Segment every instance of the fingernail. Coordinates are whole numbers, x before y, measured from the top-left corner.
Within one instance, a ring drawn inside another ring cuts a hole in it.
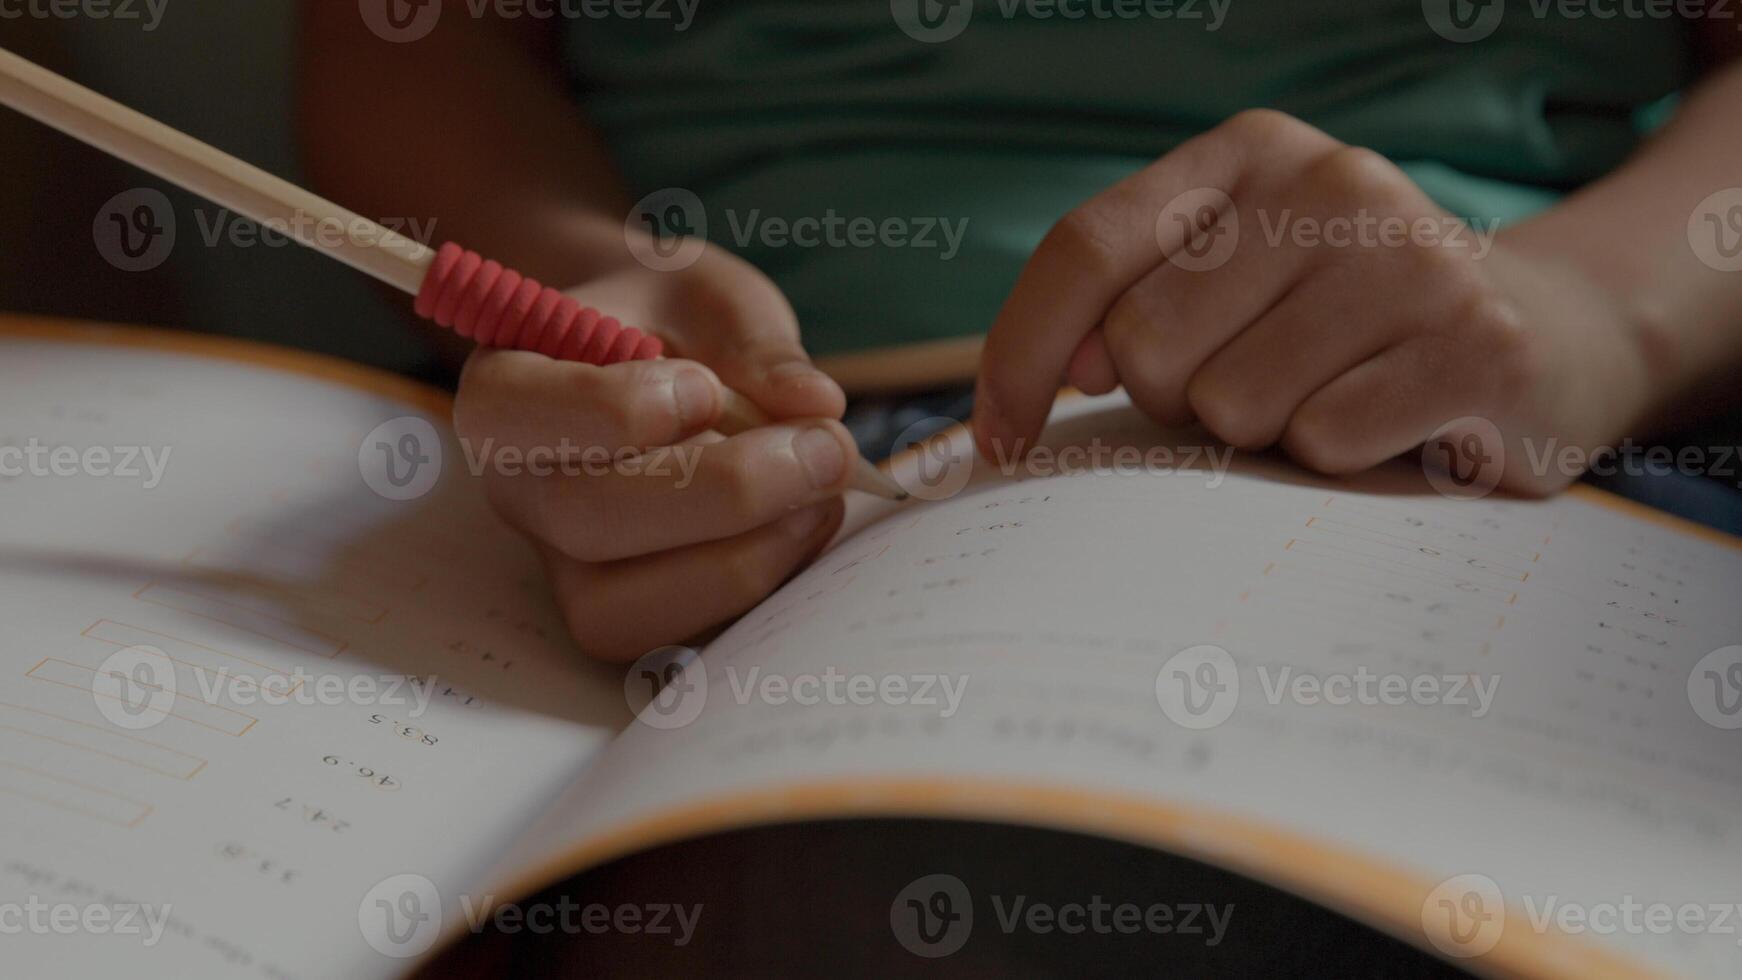
[[[845,455],[835,434],[827,428],[814,426],[803,430],[794,437],[792,447],[814,488],[822,489],[834,486],[842,477],[846,464]]]
[[[808,539],[821,525],[826,515],[826,508],[820,505],[803,508],[788,515],[780,520],[781,530],[793,539],[802,540]]]
[[[674,392],[679,414],[686,431],[701,425],[712,419],[716,413],[719,399],[716,386],[710,378],[701,371],[692,368],[680,371],[673,380]]]
[[[810,363],[802,361],[791,361],[776,365],[767,371],[769,379],[780,387],[794,387],[826,377]]]

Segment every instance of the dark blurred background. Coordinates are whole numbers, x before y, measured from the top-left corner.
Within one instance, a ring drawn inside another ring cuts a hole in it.
[[[208,246],[202,231],[222,218],[217,207],[9,110],[0,113],[0,312],[32,313],[184,328],[318,350],[389,369],[426,377],[442,374],[416,332],[408,307],[368,277],[286,242],[238,247],[224,238]],[[138,20],[0,16],[0,46],[293,182],[301,182],[292,136],[295,1],[280,0],[160,0],[162,16],[153,28],[144,3],[135,3]],[[100,210],[114,195],[139,187],[162,189],[172,203],[178,235],[169,259],[150,271],[126,272],[105,261],[96,246],[92,229]]]

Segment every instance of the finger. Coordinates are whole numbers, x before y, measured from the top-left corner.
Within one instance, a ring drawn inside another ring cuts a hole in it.
[[[1298,285],[1274,307],[1216,351],[1187,381],[1184,398],[1190,412],[1219,438],[1239,448],[1256,449],[1276,443],[1296,409],[1316,391],[1354,367],[1375,356],[1410,333],[1410,320],[1375,309],[1370,293],[1354,277],[1358,274],[1340,267],[1322,268]]]
[[[1120,379],[1106,344],[1104,331],[1095,328],[1084,338],[1073,353],[1067,369],[1066,378],[1072,386],[1089,395],[1100,395],[1108,393],[1118,387]]]
[[[1300,156],[1320,153],[1336,145],[1329,137],[1277,112],[1245,112],[1207,134],[1197,137],[1079,207],[1052,229],[1029,260],[987,337],[976,395],[974,426],[982,452],[1009,451],[1036,438],[1071,355],[1090,330],[1103,321],[1112,304],[1148,271],[1192,240],[1187,226],[1156,219],[1182,194],[1214,187],[1237,200],[1247,178],[1263,168],[1290,168]]]
[[[612,450],[672,444],[714,425],[724,402],[717,377],[704,365],[677,359],[633,362],[603,367],[555,360],[532,352],[480,349],[471,354],[463,371],[454,408],[457,433],[480,452],[492,453],[511,446],[523,453],[536,449],[545,452],[568,445]]]
[[[1452,337],[1427,336],[1390,348],[1347,371],[1307,398],[1289,419],[1281,441],[1285,451],[1311,469],[1330,474],[1346,474],[1364,470],[1417,447],[1435,433],[1446,421],[1472,413],[1491,383],[1480,370],[1472,370]]]
[[[1273,249],[1249,233],[1222,265],[1213,269],[1164,261],[1122,294],[1103,322],[1107,348],[1121,380],[1136,405],[1154,418],[1170,423],[1185,422],[1192,417],[1186,390],[1192,376],[1217,352],[1283,298],[1306,275],[1315,258],[1308,249],[1284,245]],[[1243,204],[1235,211],[1242,216],[1238,227],[1251,227],[1256,216],[1255,210]]]
[[[801,343],[796,317],[784,295],[757,271],[733,262],[689,285],[687,298],[703,322],[690,324],[681,333],[681,349],[686,355],[711,365],[728,386],[746,396],[772,418],[840,418],[845,412],[845,396],[838,384],[814,366]]]
[[[1234,244],[1222,252],[1180,252],[1143,277],[1110,310],[1104,324],[1110,354],[1134,403],[1155,418],[1174,424],[1194,417],[1187,390],[1190,380],[1222,349],[1288,297],[1305,280],[1331,272],[1349,275],[1346,266],[1357,265],[1369,270],[1390,256],[1378,256],[1373,247],[1298,232],[1352,225],[1363,211],[1406,214],[1430,205],[1397,169],[1372,151],[1327,141],[1306,141],[1290,158],[1248,178],[1222,231]],[[1368,280],[1347,280],[1355,295],[1371,295]]]
[[[825,547],[841,523],[844,507],[839,498],[792,512],[780,520],[735,537],[606,564],[584,564],[546,547],[543,551],[558,603],[573,635],[585,653],[608,661],[627,661],[660,646],[683,642],[712,626],[747,612]]]
[[[571,558],[589,562],[605,562],[738,535],[843,492],[855,448],[844,426],[830,419],[761,427],[712,444],[661,448],[630,458],[582,460],[536,473],[519,473],[493,481],[491,492],[500,510],[520,529]]]

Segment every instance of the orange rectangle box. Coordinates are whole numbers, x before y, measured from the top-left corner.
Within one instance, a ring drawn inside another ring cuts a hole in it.
[[[22,705],[0,702],[0,738],[28,737],[41,739],[108,758],[117,762],[178,779],[191,780],[206,764],[205,760],[133,735],[125,734],[118,729],[90,723]]]
[[[287,696],[302,684],[302,680],[285,670],[223,650],[180,637],[103,618],[82,631],[86,637],[121,647],[145,647],[159,651],[172,660],[193,670],[213,674],[220,673],[252,683],[267,691]]]
[[[343,651],[347,645],[345,641],[298,624],[280,616],[264,612],[238,601],[243,597],[223,598],[153,583],[140,589],[134,596],[139,600],[227,624],[276,642],[292,650],[330,658]]]
[[[389,611],[387,607],[354,595],[356,585],[343,582],[301,582],[297,576],[309,574],[275,559],[268,551],[247,551],[231,548],[197,548],[182,561],[187,565],[263,583],[266,588],[282,593],[296,603],[323,613],[367,623],[378,623]]]
[[[233,736],[241,736],[251,729],[258,719],[234,709],[210,703],[193,694],[176,691],[168,715]],[[99,671],[56,658],[46,658],[30,670],[26,676],[99,695],[93,682]]]
[[[17,764],[0,762],[0,793],[26,798],[47,805],[127,828],[136,826],[154,810],[150,805],[100,788],[90,786]]]
[[[416,567],[413,559],[385,559],[378,555],[359,555],[348,548],[343,540],[324,538],[308,529],[254,520],[238,519],[226,526],[226,532],[249,548],[271,549],[274,557],[268,560],[273,564],[307,569],[312,562],[325,566],[338,566],[349,576],[360,577],[401,590],[414,591],[421,588],[428,579]],[[310,546],[309,540],[320,540],[322,545]]]

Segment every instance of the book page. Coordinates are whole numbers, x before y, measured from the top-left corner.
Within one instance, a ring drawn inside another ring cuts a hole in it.
[[[746,823],[871,812],[976,817],[1088,829],[1171,847],[1294,888],[1475,968],[1529,975],[1634,975],[1632,967],[1712,978],[1742,973],[1735,912],[1742,867],[1742,759],[1738,750],[1742,551],[1628,511],[1585,489],[1543,501],[1445,498],[1410,464],[1345,482],[1314,479],[1280,461],[1168,441],[1114,395],[1068,405],[1048,442],[1087,451],[1036,456],[1020,479],[939,471],[917,484],[918,456],[905,460],[904,481],[932,499],[898,507],[860,506],[859,529],[693,659],[678,653],[645,660],[630,677],[666,685],[572,794],[567,860],[543,865],[543,877],[650,843]],[[1702,928],[1663,927],[1632,907],[1706,916]]]
[[[413,389],[375,393],[310,374],[362,374],[330,363],[224,345],[225,359],[160,349],[213,344],[84,332],[82,342],[0,337],[0,701],[0,882],[7,975],[37,977],[163,976],[311,978],[397,976],[463,913],[455,900],[628,718],[616,672],[580,663],[570,650],[532,553],[492,516],[445,428],[446,405]],[[245,362],[285,359],[298,371]]]

